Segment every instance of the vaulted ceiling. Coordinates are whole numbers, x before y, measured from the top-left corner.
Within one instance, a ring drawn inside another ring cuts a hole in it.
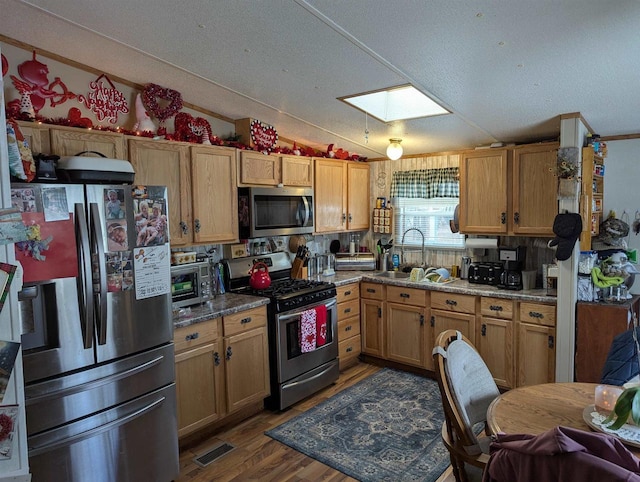
[[[252,117],[274,125],[281,135],[320,149],[331,143],[370,158],[384,157],[389,137],[401,137],[405,155],[467,148],[498,142],[530,142],[559,136],[559,114],[579,112],[596,132],[604,136],[640,133],[640,113],[637,90],[640,85],[640,2],[633,0],[393,0],[188,0],[180,3],[174,0],[0,0],[0,32],[4,35],[138,83],[154,82],[182,92],[185,100],[233,119]],[[409,83],[439,102],[452,114],[384,124],[341,102],[337,97]]]

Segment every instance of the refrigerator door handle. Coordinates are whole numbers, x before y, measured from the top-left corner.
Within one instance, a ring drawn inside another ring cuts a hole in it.
[[[160,406],[167,398],[163,396],[158,399],[137,410],[122,417],[89,430],[40,446],[29,447],[29,457],[33,457],[43,453],[81,441],[95,436],[126,424]]]
[[[141,364],[104,377],[95,379],[88,382],[70,386],[62,389],[55,389],[36,395],[30,396],[27,390],[25,394],[25,400],[28,406],[35,403],[41,403],[50,399],[57,399],[92,390],[104,385],[114,383],[118,381],[135,375],[157,366],[163,361],[164,356],[159,356]]]
[[[88,229],[83,204],[77,202],[74,206],[75,218],[75,229],[76,241],[78,248],[78,254],[79,266],[77,282],[77,293],[80,310],[80,314],[83,343],[84,348],[88,349],[92,347],[94,332],[94,306],[92,276],[92,264]]]
[[[106,262],[105,251],[103,241],[104,240],[102,227],[100,221],[100,209],[98,203],[90,203],[90,225],[91,227],[94,252],[97,256],[98,261],[99,283],[99,290],[97,297],[99,308],[97,319],[98,331],[98,344],[102,345],[106,344],[107,328],[107,289]]]

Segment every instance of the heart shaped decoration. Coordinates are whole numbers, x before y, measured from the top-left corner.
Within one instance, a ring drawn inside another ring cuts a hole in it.
[[[210,144],[212,135],[210,123],[205,119],[200,117],[196,118],[187,113],[178,113],[175,117],[174,124],[175,128],[174,139],[178,141],[195,142],[206,144]]]
[[[81,111],[75,107],[71,107],[68,112],[68,117],[71,126],[76,127],[83,127],[88,128],[92,127],[92,122],[89,118],[83,117]]]
[[[155,84],[147,84],[143,91],[143,102],[148,111],[150,111],[161,123],[178,113],[182,109],[183,105],[181,94],[177,91],[159,86]],[[166,108],[161,108],[158,99],[170,102]]]
[[[264,123],[258,120],[251,120],[250,129],[251,139],[257,149],[261,151],[271,151],[275,146],[278,140],[278,135],[276,129],[272,126]]]

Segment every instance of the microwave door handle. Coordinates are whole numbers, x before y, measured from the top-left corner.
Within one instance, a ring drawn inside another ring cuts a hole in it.
[[[90,217],[93,242],[95,247],[95,253],[98,259],[99,287],[99,292],[97,298],[99,302],[99,315],[96,317],[98,322],[98,344],[102,345],[106,344],[107,324],[107,290],[106,267],[106,258],[105,256],[103,232],[100,221],[100,210],[97,203],[90,203]]]
[[[83,345],[85,349],[91,348],[94,334],[94,308],[92,274],[92,264],[87,224],[85,214],[84,207],[80,202],[74,205],[76,243],[78,250],[78,263],[79,265],[77,283],[77,294],[79,306],[83,341]]]
[[[278,315],[278,321],[282,321],[286,322],[288,320],[300,317],[303,312],[309,309],[313,309],[313,306],[283,315]],[[336,298],[332,300],[325,304],[326,308],[328,310],[337,304]]]
[[[306,196],[302,196],[302,201],[304,205],[305,210],[304,219],[302,226],[307,226],[309,221],[310,213],[310,206],[308,200]]]

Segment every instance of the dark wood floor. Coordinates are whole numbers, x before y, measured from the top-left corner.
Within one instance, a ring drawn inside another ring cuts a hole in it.
[[[360,363],[343,371],[335,384],[300,402],[286,411],[279,413],[264,410],[230,429],[217,433],[208,439],[181,451],[180,456],[180,475],[178,482],[214,482],[258,480],[266,482],[273,481],[313,481],[350,482],[354,479],[272,439],[263,433],[268,430],[281,424],[320,403],[333,395],[378,371],[380,367],[364,363]],[[222,442],[226,442],[234,446],[234,449],[204,468],[200,467],[194,463],[193,459]],[[449,468],[437,482],[455,482]]]

